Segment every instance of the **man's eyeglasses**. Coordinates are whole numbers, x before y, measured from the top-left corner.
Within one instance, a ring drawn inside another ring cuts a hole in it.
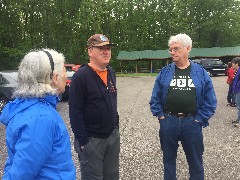
[[[177,52],[181,49],[183,48],[180,47],[176,47],[172,49],[169,48],[168,50],[170,54],[173,50],[173,52]]]

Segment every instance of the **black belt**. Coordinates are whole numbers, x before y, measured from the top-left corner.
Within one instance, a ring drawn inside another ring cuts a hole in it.
[[[195,113],[176,113],[168,111],[165,111],[165,114],[168,115],[169,115],[181,118],[190,117],[195,116]]]

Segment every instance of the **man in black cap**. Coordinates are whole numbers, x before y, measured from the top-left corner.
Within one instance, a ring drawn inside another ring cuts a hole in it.
[[[81,170],[81,179],[88,180],[119,180],[119,158],[120,146],[119,123],[119,118],[117,110],[117,93],[115,72],[108,65],[111,58],[111,48],[113,45],[105,35],[101,34],[95,34],[88,39],[87,45],[90,62],[88,64],[82,65],[72,78],[69,97],[69,110],[71,126],[75,136],[74,146],[79,158]]]

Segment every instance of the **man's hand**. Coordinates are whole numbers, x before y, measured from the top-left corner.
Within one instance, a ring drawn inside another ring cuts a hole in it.
[[[83,153],[83,151],[85,147],[86,146],[80,146],[81,153],[82,151]]]
[[[157,119],[161,120],[165,119],[165,116],[162,116]]]
[[[77,153],[79,153],[83,152],[83,151],[85,147],[84,145],[82,146],[80,146],[79,141],[76,139],[74,139],[74,148]]]

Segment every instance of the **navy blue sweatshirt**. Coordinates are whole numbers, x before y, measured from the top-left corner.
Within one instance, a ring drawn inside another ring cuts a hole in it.
[[[117,98],[116,79],[114,71],[108,66],[107,68],[108,72],[107,83],[107,87],[102,80],[98,75],[92,68],[87,65],[82,65],[80,68],[73,76],[71,83],[69,95],[69,108],[70,124],[76,139],[79,141],[80,146],[85,145],[89,141],[89,137],[103,138],[107,138],[112,132],[114,128],[119,126],[119,119],[117,109]]]

